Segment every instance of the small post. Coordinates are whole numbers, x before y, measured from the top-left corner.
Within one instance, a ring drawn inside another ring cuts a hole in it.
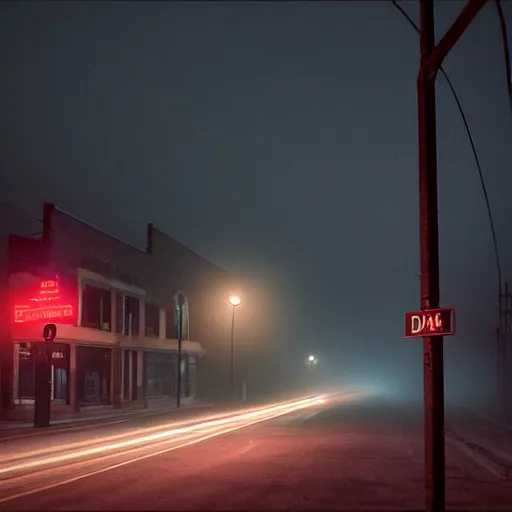
[[[234,404],[235,400],[234,379],[234,340],[235,318],[235,307],[233,304],[232,309],[232,314],[231,337],[231,348],[230,371],[230,379],[231,399]]]
[[[34,427],[46,427],[50,426],[51,406],[51,352],[46,344],[42,343],[34,344],[33,353],[35,360],[35,391],[34,414]]]
[[[177,312],[178,316],[178,328],[177,337],[178,345],[177,378],[177,399],[176,404],[179,409],[181,405],[181,380],[182,382],[181,373],[182,351],[182,312],[183,302],[181,293],[178,298]]]

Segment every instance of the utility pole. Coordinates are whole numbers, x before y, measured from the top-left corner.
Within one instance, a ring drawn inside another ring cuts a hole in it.
[[[497,362],[498,398],[500,407],[508,407],[511,398],[507,396],[507,390],[509,381],[508,377],[509,361],[508,346],[510,342],[512,330],[512,296],[509,291],[508,282],[506,282],[504,291],[500,296],[500,326],[497,330]]]
[[[438,224],[438,205],[435,84],[437,73],[444,59],[470,24],[487,0],[470,0],[452,25],[436,46],[435,37],[434,0],[420,0],[420,43],[421,67],[417,82],[418,106],[420,229],[421,277],[421,310],[438,309],[440,298]],[[423,340],[424,390],[425,424],[425,495],[427,512],[445,512],[445,475],[443,341],[442,337],[425,336]]]
[[[418,79],[418,117],[419,153],[420,225],[421,281],[421,309],[425,310],[438,308],[440,299],[438,230],[437,156],[436,139],[436,110],[435,81],[429,79],[428,61],[435,47],[435,28],[433,0],[420,0],[420,22],[421,40],[420,45],[421,67]],[[425,495],[427,512],[441,512],[445,510],[445,456],[444,433],[444,412],[443,337],[424,337],[423,342],[425,436]]]

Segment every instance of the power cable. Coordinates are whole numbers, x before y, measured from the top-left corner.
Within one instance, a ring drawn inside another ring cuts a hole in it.
[[[500,299],[500,306],[501,308],[502,285],[502,276],[500,258],[495,226],[488,194],[483,172],[481,165],[480,160],[468,122],[464,110],[456,92],[455,88],[452,82],[443,67],[441,65],[440,71],[447,83],[455,100],[465,128],[471,147],[472,151],[478,171],[481,186],[485,201],[492,235],[498,278],[498,287]],[[409,23],[419,35],[421,30],[412,19],[399,4],[397,0],[392,0],[392,3],[395,7]]]

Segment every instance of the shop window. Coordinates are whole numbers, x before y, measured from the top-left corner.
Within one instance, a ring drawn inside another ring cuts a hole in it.
[[[111,331],[111,295],[110,290],[94,286],[86,283],[82,290],[82,317],[81,322],[81,326]]]
[[[173,305],[168,308],[167,308],[165,312],[166,322],[166,338],[169,339],[175,339],[176,333],[175,334],[174,319],[174,307]]]
[[[189,326],[188,305],[188,301],[184,300],[182,308],[182,340],[189,340]],[[176,326],[177,330],[178,326]]]
[[[77,391],[77,395],[80,405],[98,405],[110,403],[111,367],[111,349],[105,348],[78,346],[77,351],[76,386]]]
[[[159,307],[150,303],[146,303],[145,319],[146,321],[146,336],[151,337],[158,337],[159,335],[160,311]]]
[[[139,301],[137,298],[127,295],[122,292],[116,292],[117,308],[117,313],[116,332],[128,335],[139,336]]]
[[[187,397],[196,397],[197,385],[197,364],[195,356],[188,356],[188,375],[187,379],[188,383],[187,392]]]
[[[22,399],[26,398],[30,399],[34,399],[34,370],[32,353],[25,343],[20,344],[19,353],[18,380],[18,397]]]
[[[147,397],[172,396],[175,394],[176,382],[176,356],[167,353],[155,352],[156,353],[148,352],[146,360]]]

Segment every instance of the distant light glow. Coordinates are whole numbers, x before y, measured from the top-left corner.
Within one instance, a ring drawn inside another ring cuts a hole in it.
[[[310,362],[316,361],[315,360],[315,356],[311,355],[310,355],[308,359]]]
[[[229,299],[229,303],[233,306],[237,306],[241,303],[241,299],[237,296],[231,296]]]

